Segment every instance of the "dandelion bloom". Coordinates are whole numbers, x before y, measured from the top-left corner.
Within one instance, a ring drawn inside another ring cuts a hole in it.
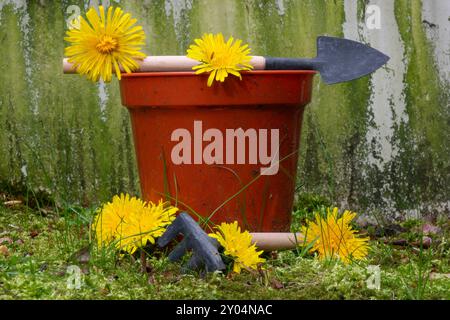
[[[368,238],[357,237],[356,230],[352,229],[350,224],[357,214],[347,210],[339,217],[338,208],[334,208],[332,213],[328,207],[326,217],[322,217],[319,213],[315,213],[315,221],[307,221],[307,226],[302,226],[302,232],[306,237],[305,243],[313,244],[309,252],[318,252],[320,258],[339,258],[345,263],[349,263],[352,259],[356,260],[360,260],[365,258],[368,252]]]
[[[250,63],[251,58],[250,53],[250,49],[247,44],[242,46],[241,45],[241,40],[234,41],[233,37],[230,37],[226,43],[224,40],[223,35],[220,33],[216,35],[210,34],[204,34],[201,39],[195,39],[195,44],[191,45],[187,52],[187,56],[202,63],[192,68],[196,70],[196,74],[200,74],[206,72],[210,72],[207,84],[211,86],[214,80],[223,82],[229,73],[242,79],[239,71],[251,70],[253,67]]]
[[[108,245],[114,242],[117,249],[126,251],[131,254],[135,252],[137,248],[145,246],[148,242],[155,243],[155,238],[159,237],[165,232],[166,228],[175,218],[175,214],[179,209],[161,201],[157,205],[151,202],[147,203],[135,197],[131,197],[127,194],[122,194],[119,196],[114,196],[112,202],[107,203],[98,211],[93,224],[93,229],[95,232],[98,245],[101,246]]]
[[[87,21],[80,16],[79,19],[79,27],[68,30],[66,40],[72,44],[65,49],[65,53],[78,73],[86,75],[89,79],[95,82],[101,78],[106,82],[110,82],[114,70],[119,80],[121,79],[121,68],[129,73],[139,68],[139,64],[135,60],[145,58],[145,54],[140,52],[141,46],[145,44],[145,34],[141,26],[134,26],[137,20],[132,18],[129,13],[124,14],[123,9],[110,7],[105,16],[105,11],[103,6],[99,6],[99,15],[94,8],[90,8],[86,15]]]
[[[233,272],[240,273],[242,268],[248,268],[257,269],[258,264],[265,261],[265,259],[259,257],[263,251],[257,251],[255,245],[251,243],[252,238],[249,232],[247,231],[242,232],[236,221],[233,223],[223,223],[215,228],[219,231],[208,235],[211,237],[217,239],[219,243],[224,249],[224,254],[230,257],[234,260],[233,268]]]

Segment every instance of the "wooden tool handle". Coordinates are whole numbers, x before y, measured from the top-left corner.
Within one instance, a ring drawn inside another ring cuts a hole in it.
[[[274,251],[279,250],[294,249],[299,245],[303,244],[304,239],[303,235],[299,233],[267,232],[262,232],[258,233],[251,233],[252,239],[252,243],[255,243],[258,249],[266,251]]]
[[[169,72],[192,71],[192,67],[199,64],[199,62],[195,60],[189,58],[185,56],[149,56],[141,61],[137,61],[141,67],[135,72]],[[265,58],[261,56],[253,56],[251,60],[250,64],[253,65],[255,70],[265,70]],[[69,63],[67,57],[63,61],[63,69],[64,73],[76,73],[76,71],[71,63]]]

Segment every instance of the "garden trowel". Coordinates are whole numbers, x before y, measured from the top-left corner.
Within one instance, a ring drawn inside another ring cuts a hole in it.
[[[381,52],[362,43],[342,38],[323,36],[317,37],[317,56],[311,59],[299,58],[281,58],[257,56],[252,56],[250,63],[254,68],[254,70],[314,70],[319,72],[325,83],[332,84],[350,81],[367,75],[375,71],[386,63],[390,58]],[[192,71],[192,68],[200,63],[185,56],[150,56],[139,62],[140,68],[135,72],[167,72]],[[71,63],[64,59],[64,73],[74,73],[75,71]]]
[[[386,63],[389,59],[389,57],[377,50],[362,43],[346,39],[323,36],[317,38],[317,57],[312,59],[282,58],[265,58],[265,70],[315,70],[319,72],[324,82],[328,84],[332,84],[350,81],[367,75],[375,71]]]

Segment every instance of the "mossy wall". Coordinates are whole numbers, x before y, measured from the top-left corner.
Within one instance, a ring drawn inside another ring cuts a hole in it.
[[[312,57],[315,53],[315,40],[318,35],[329,35],[349,38],[369,43],[392,57],[387,67],[370,76],[349,83],[327,86],[316,77],[313,101],[308,107],[304,119],[298,182],[300,191],[320,193],[349,208],[387,214],[408,212],[426,214],[435,211],[449,211],[450,191],[450,118],[449,114],[450,100],[450,2],[446,0],[220,0],[113,0],[139,19],[148,36],[145,52],[150,55],[184,54],[190,43],[205,32],[221,32],[248,41],[253,54],[292,57]],[[88,204],[106,200],[114,194],[123,191],[138,193],[138,182],[129,119],[126,109],[121,107],[118,82],[95,85],[81,77],[62,74],[61,65],[65,45],[64,40],[69,5],[78,5],[83,13],[89,5],[99,1],[0,0],[0,182],[25,184],[31,188],[43,187],[52,191],[59,200]],[[381,29],[368,29],[366,10],[370,4],[380,7]]]

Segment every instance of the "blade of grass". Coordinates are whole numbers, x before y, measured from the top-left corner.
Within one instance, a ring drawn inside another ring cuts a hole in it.
[[[227,199],[220,205],[210,214],[206,220],[206,223],[209,223],[212,217],[223,207],[232,200],[238,196],[245,190],[249,187],[262,176],[261,173],[260,173],[237,192],[233,195]],[[298,149],[293,152],[282,158],[282,159],[277,162],[280,163],[298,152]]]
[[[166,202],[170,200],[167,198],[171,196],[170,191],[168,175],[167,164],[165,156],[164,150],[165,149],[161,148],[161,154],[163,162],[163,169],[164,183],[163,181],[164,187],[164,194],[166,198],[165,197]]]
[[[247,230],[249,227],[249,226],[246,214],[246,194],[247,193],[243,192],[243,198],[244,198],[239,205],[241,213],[242,218],[243,220],[244,226]],[[232,169],[224,166],[217,165],[213,166],[216,167],[224,169],[232,173],[237,179],[238,180],[241,187],[242,188],[243,187],[243,183],[242,180],[236,172]]]
[[[214,227],[216,225],[212,222],[207,222],[205,218],[194,210],[194,209],[184,202],[178,199],[177,198],[178,203],[179,203],[186,208],[191,212],[199,219],[199,224],[201,220],[204,224],[212,223]],[[160,195],[164,195],[163,193],[159,192],[156,191],[156,193]],[[175,200],[173,197],[169,196],[170,200]],[[212,230],[212,229],[208,224],[207,226]]]

